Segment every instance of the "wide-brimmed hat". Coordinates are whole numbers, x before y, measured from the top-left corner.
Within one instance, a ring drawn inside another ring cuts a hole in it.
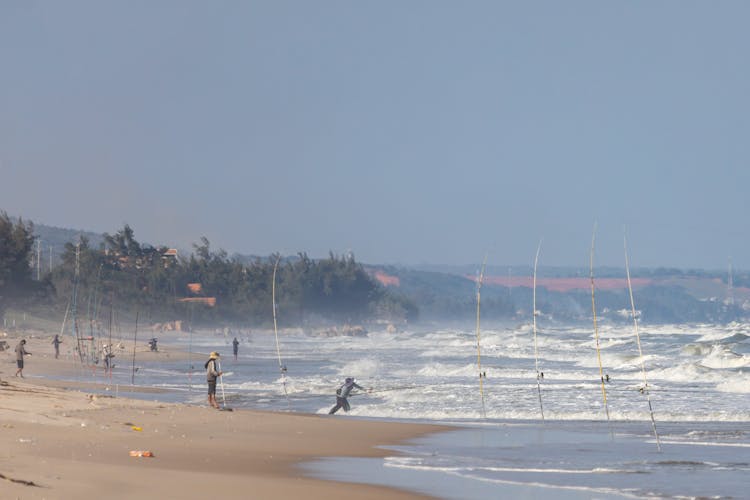
[[[210,355],[210,359],[215,359],[220,357],[220,354],[217,352],[211,352]]]

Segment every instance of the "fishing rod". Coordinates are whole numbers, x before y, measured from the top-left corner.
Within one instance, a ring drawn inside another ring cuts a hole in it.
[[[363,395],[367,395],[400,390],[405,390],[418,389],[430,387],[441,387],[445,384],[426,384],[424,385],[410,385],[390,387],[381,389],[376,389],[350,393],[349,397]],[[293,394],[292,398],[303,398],[322,397],[327,396],[327,394],[319,393],[317,394]]]
[[[67,318],[70,310],[71,302],[71,298],[69,298],[68,304],[67,304],[59,336],[60,341],[62,342],[63,340],[65,327],[66,327]],[[68,352],[69,354],[69,350],[68,348]]]
[[[78,323],[77,312],[77,297],[80,275],[80,241],[76,244],[75,257],[75,267],[73,284],[73,288],[71,308],[71,318],[72,336],[75,336],[76,340],[76,344],[79,356],[80,366],[83,367],[84,363],[84,354],[82,348],[82,340]]]
[[[658,451],[661,451],[661,445],[655,422],[654,414],[652,406],[646,374],[645,365],[640,338],[632,287],[629,266],[629,259],[628,255],[626,235],[623,234],[625,261],[626,274],[634,326],[634,331],[636,338],[644,384],[641,392],[645,395],[647,399],[653,432],[655,437]]]
[[[537,332],[537,320],[536,291],[537,267],[542,241],[540,240],[536,253],[534,261],[533,280],[533,309],[532,307],[533,315],[533,333],[534,351],[535,363],[536,377],[540,410],[542,420],[544,423],[544,414],[542,400],[540,375],[538,359]]]
[[[444,384],[433,384],[429,385],[417,386],[419,385],[400,386],[389,388],[375,390],[356,392],[350,393],[348,397],[360,396],[399,390],[420,389],[418,388],[437,386],[441,386]],[[289,396],[294,399],[311,399],[315,398],[328,397],[329,393],[308,393],[306,394],[296,393]],[[270,394],[267,396],[263,396],[263,399],[275,399]]]
[[[189,328],[189,340],[188,361],[189,369],[188,373],[189,385],[189,393],[192,394],[192,375],[193,371],[192,356],[192,347],[193,325],[193,314],[194,308],[193,303],[190,303]]]
[[[444,384],[430,384],[432,385],[427,385],[417,386],[419,385],[400,386],[389,388],[365,391],[366,392],[358,392],[350,394],[350,396],[359,395],[364,395],[401,390],[417,389],[420,388],[436,386],[441,386]]]
[[[291,409],[286,383],[286,377],[287,367],[283,364],[280,352],[280,346],[278,334],[277,321],[276,287],[276,278],[278,266],[281,257],[279,253],[274,264],[272,280],[272,297],[273,319],[274,330],[277,354],[279,367],[281,374],[282,385],[287,402],[288,409]]]
[[[89,290],[87,303],[86,314],[87,319],[88,317],[89,329],[89,336],[93,338],[94,336],[93,324],[93,320],[91,310],[92,291]]]
[[[103,350],[105,362],[106,369],[109,375],[109,380],[111,385],[112,377],[112,357],[110,356],[112,348],[112,339],[113,317],[114,313],[113,308],[114,299],[112,296],[110,307],[109,330],[109,341],[107,348]]]
[[[230,411],[233,409],[226,407],[226,399],[223,381],[223,376],[220,363],[217,358],[215,361],[216,366],[216,370],[220,373],[219,378],[222,395],[223,404],[221,409],[226,411]]]
[[[597,320],[595,298],[595,290],[593,266],[595,239],[597,225],[595,221],[592,235],[590,257],[590,271],[591,293],[594,332],[595,336],[595,343],[600,376],[601,388],[607,420],[610,423],[610,416],[608,407],[604,376],[601,358]]]
[[[477,307],[476,312],[476,328],[477,350],[477,363],[479,374],[479,384],[482,407],[482,413],[481,411],[482,418],[486,418],[485,401],[483,387],[483,381],[486,376],[486,372],[482,372],[481,361],[481,345],[480,322],[480,299],[481,295],[480,293],[484,275],[486,265],[487,255],[485,255],[477,283],[476,298]]]
[[[96,333],[94,330],[94,325],[98,323],[98,306],[100,305],[98,297],[98,291],[103,264],[100,264],[97,274],[93,292],[93,300],[94,304],[93,313],[91,310],[91,304],[92,294],[90,291],[88,301],[87,312],[89,323],[89,332],[92,344],[95,344],[94,340],[95,336],[102,337],[98,327]],[[93,354],[93,358],[96,357],[96,351],[95,347],[92,347]],[[95,359],[90,359],[90,363],[94,362]]]
[[[136,310],[135,327],[133,345],[132,367],[131,380],[131,385],[134,385],[134,379],[136,371],[135,366],[136,353],[137,339],[139,312],[140,311]]]

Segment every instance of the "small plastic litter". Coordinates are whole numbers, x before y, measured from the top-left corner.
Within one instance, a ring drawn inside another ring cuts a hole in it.
[[[134,450],[130,451],[130,456],[133,457],[154,457],[154,455],[151,451],[145,450]]]
[[[132,430],[137,431],[141,431],[143,430],[142,427],[136,426],[131,426]]]

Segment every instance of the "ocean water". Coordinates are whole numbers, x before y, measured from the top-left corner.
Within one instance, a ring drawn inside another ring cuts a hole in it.
[[[592,326],[582,325],[539,326],[538,332],[541,408],[535,368],[531,325],[483,326],[480,341],[484,397],[480,394],[476,334],[473,328],[423,328],[392,333],[373,331],[358,337],[317,337],[298,331],[279,331],[279,351],[272,331],[248,331],[165,334],[159,341],[195,352],[220,351],[225,375],[217,397],[231,407],[325,414],[335,402],[335,390],[349,375],[372,392],[352,395],[352,410],[332,418],[374,418],[446,423],[460,426],[457,431],[424,438],[398,448],[399,454],[385,459],[329,459],[310,464],[307,471],[334,479],[386,484],[423,491],[444,498],[581,498],[664,497],[748,498],[747,479],[750,468],[750,324],[639,326],[649,391],[661,450],[658,449],[644,388],[639,354],[632,326],[603,324],[599,328],[601,360],[609,381],[605,385],[609,421],[606,414]],[[205,405],[204,355],[195,355],[189,362],[137,363],[136,384],[162,387],[171,391],[159,398]],[[125,393],[131,379],[130,362],[115,368],[112,381]],[[241,341],[238,360],[231,357],[231,341],[236,335]]]

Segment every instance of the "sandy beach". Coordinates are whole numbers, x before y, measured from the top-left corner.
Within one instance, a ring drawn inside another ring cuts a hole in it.
[[[613,419],[606,420],[599,404],[600,386],[582,383],[578,365],[566,366],[569,359],[585,363],[589,356],[566,353],[563,364],[548,359],[543,395],[546,420],[535,418],[540,408],[536,386],[516,376],[529,357],[502,357],[506,370],[487,380],[488,418],[478,417],[479,400],[473,372],[473,332],[434,333],[404,332],[397,337],[375,331],[362,338],[323,338],[285,332],[284,360],[291,359],[291,377],[279,378],[275,337],[263,331],[244,336],[237,361],[224,334],[209,331],[161,335],[158,352],[149,351],[146,335],[137,343],[135,364],[132,343],[122,337],[114,342],[115,370],[110,377],[101,365],[83,366],[73,354],[67,334],[58,360],[53,357],[51,327],[22,332],[32,356],[26,358],[25,379],[16,378],[15,347],[20,331],[3,338],[12,347],[0,354],[0,499],[136,498],[145,495],[167,498],[203,498],[211,493],[226,498],[418,498],[422,495],[454,500],[482,500],[488,498],[526,498],[574,500],[640,498],[745,498],[750,445],[745,374],[739,369],[700,369],[704,380],[693,380],[695,362],[723,367],[714,354],[716,338],[745,341],[747,334],[716,327],[692,334],[692,327],[669,326],[659,337],[656,352],[677,354],[682,364],[663,368],[654,385],[655,422],[649,420],[645,402],[625,372],[619,371],[608,386]],[[235,411],[217,411],[207,407],[203,363],[214,349],[222,353],[226,401]],[[349,414],[327,415],[337,381],[351,373],[370,391],[355,394]],[[527,337],[527,330],[488,331],[485,337],[495,343]],[[577,329],[556,331],[557,352],[578,338]],[[679,354],[684,345],[705,346],[702,355]],[[455,354],[456,337],[464,339],[464,353]],[[732,354],[727,363],[744,362],[745,358]],[[151,452],[153,457],[130,456],[137,451]]]
[[[337,498],[364,499],[426,497],[389,488],[328,481],[305,477],[297,466],[308,459],[337,456],[378,457],[394,453],[378,448],[445,429],[439,426],[380,422],[327,416],[242,410],[218,411],[204,406],[175,404],[90,394],[85,390],[107,384],[66,382],[65,373],[81,369],[69,354],[54,360],[50,334],[24,334],[31,357],[26,357],[25,379],[16,378],[14,348],[20,335],[4,336],[11,348],[0,354],[0,490],[3,498],[36,499],[163,497],[168,498],[204,498],[209,495],[225,498]],[[150,451],[153,457],[130,456],[133,451]]]

